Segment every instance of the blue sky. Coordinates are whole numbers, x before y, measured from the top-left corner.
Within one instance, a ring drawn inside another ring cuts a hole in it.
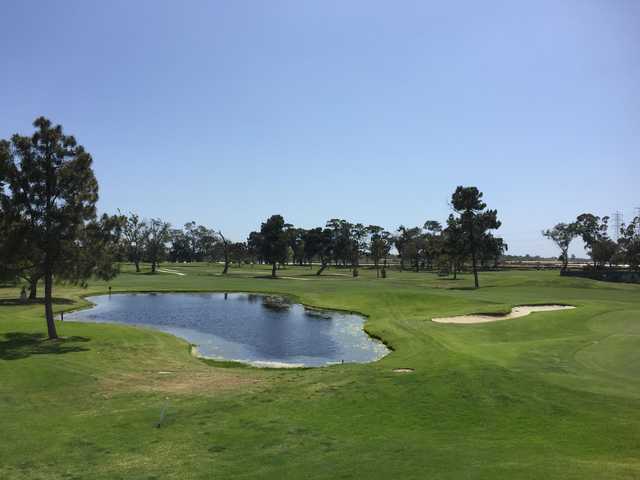
[[[427,219],[444,220],[450,211],[447,202],[456,185],[477,185],[504,222],[500,232],[514,253],[555,254],[553,246],[541,238],[539,230],[587,211],[606,216],[620,208],[628,219],[640,201],[640,3],[632,0],[499,2],[253,1],[7,1],[2,2],[3,27],[0,31],[0,138],[31,131],[31,121],[42,114],[61,124],[92,153],[101,191],[100,210],[111,212],[120,209],[163,218],[177,225],[192,220],[221,229],[240,240],[270,214],[279,213],[296,226],[313,227],[334,216],[395,229],[399,224],[420,225]]]

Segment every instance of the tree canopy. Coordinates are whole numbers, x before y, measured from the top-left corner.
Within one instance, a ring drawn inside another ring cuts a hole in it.
[[[41,117],[34,121],[35,132],[31,136],[13,135],[9,141],[3,141],[0,151],[0,166],[2,190],[0,190],[0,219],[4,239],[2,251],[3,263],[19,270],[26,267],[44,279],[45,289],[44,298],[47,327],[50,338],[57,338],[57,333],[53,316],[53,279],[81,282],[94,275],[107,279],[115,276],[116,270],[113,266],[115,247],[121,226],[116,217],[96,217],[96,205],[98,197],[98,184],[92,169],[92,157],[72,136],[64,134],[61,125],[53,125],[47,118]]]

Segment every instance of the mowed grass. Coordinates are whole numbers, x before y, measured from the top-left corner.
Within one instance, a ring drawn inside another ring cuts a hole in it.
[[[194,479],[261,478],[285,479],[402,478],[430,479],[561,478],[640,478],[640,286],[562,278],[555,272],[501,272],[481,274],[482,289],[472,290],[468,275],[455,282],[426,273],[391,272],[388,279],[376,279],[373,271],[363,269],[356,280],[333,268],[319,278],[308,268],[290,267],[278,273],[290,279],[269,280],[263,267],[245,267],[223,278],[217,265],[163,265],[187,275],[134,273],[130,267],[111,283],[114,291],[245,291],[285,293],[306,304],[360,312],[369,316],[365,328],[395,349],[382,361],[365,365],[340,365],[319,369],[267,370],[199,360],[191,356],[186,342],[156,331],[113,325],[58,323],[62,341],[44,341],[43,305],[16,306],[17,289],[0,288],[0,478],[15,479]],[[560,302],[577,306],[576,310],[538,313],[523,318],[479,325],[451,325],[431,323],[430,317],[469,313],[507,311],[512,305]],[[87,289],[57,286],[57,312],[87,305],[80,296],[107,291],[107,283],[94,282]],[[414,373],[398,374],[391,370],[401,367],[414,368]],[[165,417],[158,429],[162,409]]]

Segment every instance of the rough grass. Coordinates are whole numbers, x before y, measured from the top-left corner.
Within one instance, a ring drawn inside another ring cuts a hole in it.
[[[43,479],[327,478],[493,478],[640,478],[640,286],[559,277],[556,272],[502,272],[481,274],[481,290],[470,290],[471,278],[452,281],[428,274],[390,272],[389,278],[376,280],[374,272],[362,269],[359,279],[338,275],[316,277],[310,269],[294,267],[279,272],[292,279],[268,280],[260,267],[233,269],[228,277],[222,277],[218,265],[168,265],[187,275],[135,273],[129,268],[112,283],[113,291],[253,291],[288,294],[307,304],[361,312],[369,316],[366,329],[390,344],[395,352],[370,365],[339,365],[323,369],[271,370],[249,368],[223,362],[203,362],[190,355],[187,343],[167,334],[133,327],[99,324],[58,323],[62,340],[46,341],[42,304],[17,304],[18,289],[0,288],[0,478]],[[505,311],[517,304],[555,303],[577,305],[576,310],[539,313],[517,319],[478,325],[448,325],[429,322],[430,317]],[[105,283],[94,283],[87,289],[57,286],[56,312],[86,305],[80,296],[107,291]],[[411,373],[393,373],[395,368],[413,368]]]

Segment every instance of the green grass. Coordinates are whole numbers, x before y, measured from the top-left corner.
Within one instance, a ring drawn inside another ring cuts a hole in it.
[[[262,370],[221,362],[206,363],[191,356],[186,342],[160,332],[115,325],[59,323],[60,342],[44,341],[43,305],[15,305],[18,289],[0,288],[0,479],[95,479],[360,478],[473,479],[516,478],[640,478],[640,286],[559,277],[557,272],[502,272],[481,274],[482,289],[473,291],[468,275],[455,282],[429,274],[391,272],[389,279],[377,280],[373,271],[363,270],[359,279],[342,276],[315,277],[307,268],[288,268],[279,274],[303,280],[257,278],[268,272],[258,267],[234,270],[223,278],[217,265],[170,265],[187,276],[135,274],[129,268],[111,283],[114,291],[247,291],[285,293],[306,304],[360,312],[368,315],[367,331],[385,340],[395,350],[383,360],[369,365],[339,365],[322,369]],[[538,313],[523,318],[479,325],[449,325],[430,322],[430,317],[469,313],[505,311],[517,304],[558,303],[577,305],[576,310]],[[92,283],[88,289],[57,286],[56,312],[86,305],[80,296],[107,291],[106,283]],[[392,373],[396,367],[414,368],[413,374]],[[164,405],[168,407],[161,428],[155,428]]]

